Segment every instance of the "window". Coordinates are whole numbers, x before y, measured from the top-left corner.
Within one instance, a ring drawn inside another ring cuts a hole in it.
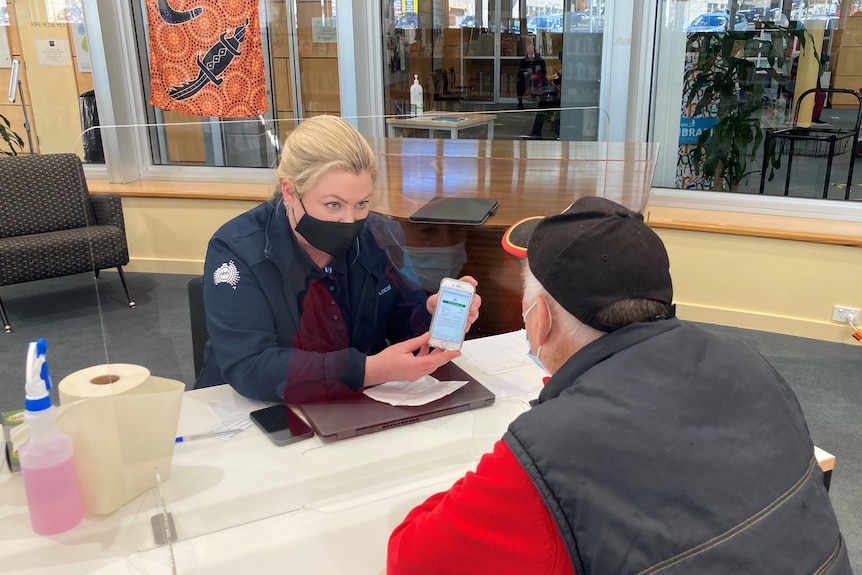
[[[19,62],[18,77],[21,87],[12,86],[15,102],[4,99],[0,108],[0,113],[10,121],[11,127],[25,142],[24,152],[50,153],[57,152],[71,152],[84,156],[84,142],[81,136],[83,127],[79,104],[81,96],[93,90],[92,68],[87,33],[83,20],[83,12],[80,3],[64,0],[49,0],[30,4],[1,2],[0,7],[0,69],[11,70],[13,59]],[[93,161],[101,161],[101,152],[93,149]]]
[[[304,0],[246,2],[243,14],[210,14],[211,8],[204,1],[199,23],[192,19],[179,25],[163,25],[157,14],[147,15],[145,0],[135,0],[136,26],[148,125],[152,125],[147,136],[153,165],[184,165],[271,168],[276,161],[279,142],[300,117],[321,113],[340,114],[339,98],[336,1],[313,2]],[[235,35],[248,44],[237,50],[236,58],[248,57],[253,49],[259,49],[263,62],[243,63],[243,71],[251,65],[262,65],[262,73],[250,79],[239,73],[231,78],[230,63],[218,78],[205,83],[193,97],[203,100],[207,91],[229,93],[238,100],[237,108],[258,111],[257,115],[245,115],[227,108],[219,116],[196,113],[194,106],[187,106],[172,96],[166,99],[163,92],[174,93],[183,85],[194,91],[198,72],[193,60],[202,55],[217,61],[224,53],[218,45],[222,31],[227,39]],[[184,62],[177,62],[175,55],[185,35],[200,34],[207,29],[207,39],[193,50],[187,50]],[[265,95],[265,101],[248,103],[244,100],[253,90]],[[172,82],[157,84],[153,79],[170,74]],[[171,72],[181,64],[187,72],[186,77]],[[176,26],[187,26],[188,32],[174,35]],[[253,22],[244,24],[243,16],[250,17]],[[259,48],[250,43],[257,38],[260,44]]]

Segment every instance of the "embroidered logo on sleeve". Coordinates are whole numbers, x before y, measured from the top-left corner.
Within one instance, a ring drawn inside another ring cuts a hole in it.
[[[235,289],[240,279],[240,275],[236,266],[232,259],[228,262],[223,264],[216,269],[213,275],[214,284],[217,285],[221,283],[226,283],[230,285]]]

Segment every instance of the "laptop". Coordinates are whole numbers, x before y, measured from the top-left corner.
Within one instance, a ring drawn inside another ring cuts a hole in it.
[[[497,199],[481,198],[449,197],[438,197],[431,199],[409,217],[409,221],[417,223],[435,223],[473,225],[480,225],[497,210],[498,203]]]
[[[364,395],[322,402],[299,404],[299,408],[318,436],[325,440],[338,440],[366,434],[460,412],[492,405],[495,400],[494,394],[457,366],[451,362],[439,368],[431,375],[442,381],[469,381],[466,385],[449,395],[421,406],[396,406],[376,401]]]

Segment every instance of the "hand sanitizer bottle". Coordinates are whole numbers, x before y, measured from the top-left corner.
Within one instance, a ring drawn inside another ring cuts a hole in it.
[[[414,82],[410,89],[411,116],[419,116],[423,115],[424,99],[424,94],[422,86],[419,82],[418,75],[414,75]]]
[[[43,338],[29,344],[26,371],[26,393],[24,421],[29,429],[29,437],[18,450],[19,457],[32,528],[36,533],[47,535],[63,532],[75,526],[81,521],[83,514],[82,501],[71,438],[57,430],[54,424],[56,417],[56,408],[52,405],[49,393],[51,385],[45,356],[47,345]]]

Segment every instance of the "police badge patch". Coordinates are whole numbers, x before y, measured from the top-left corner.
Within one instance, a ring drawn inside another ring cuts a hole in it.
[[[217,285],[221,283],[228,283],[235,290],[240,279],[240,275],[236,266],[232,259],[228,262],[223,264],[216,269],[213,275],[214,284]]]

